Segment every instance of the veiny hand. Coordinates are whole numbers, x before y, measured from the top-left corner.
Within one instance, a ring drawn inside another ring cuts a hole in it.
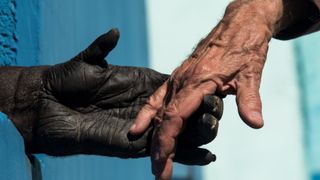
[[[148,102],[140,111],[134,124],[131,128],[131,134],[138,134],[143,133],[153,119],[157,128],[154,132],[152,144],[152,154],[151,158],[153,167],[153,172],[158,179],[170,179],[172,172],[172,160],[175,155],[176,146],[179,141],[177,138],[188,123],[187,119],[198,108],[205,95],[217,92],[221,94],[235,94],[240,116],[246,124],[254,128],[261,128],[263,125],[261,101],[259,94],[259,88],[262,70],[265,62],[268,47],[268,43],[272,37],[274,20],[269,18],[273,18],[272,13],[266,15],[267,9],[262,11],[261,8],[263,1],[257,1],[258,3],[249,0],[238,3],[233,3],[229,6],[223,19],[210,33],[207,37],[200,42],[190,57],[179,67],[173,72],[169,80],[165,83],[149,98]],[[271,5],[275,3],[268,1]]]
[[[103,58],[116,46],[120,33],[116,30],[111,30],[94,41],[88,48],[66,63],[56,65],[45,70],[43,74],[42,87],[39,98],[38,115],[33,132],[32,144],[30,152],[35,153],[46,153],[52,155],[93,154],[131,158],[149,156],[153,129],[153,125],[149,125],[144,133],[134,136],[128,134],[129,129],[141,108],[145,103],[150,95],[162,84],[167,80],[168,76],[146,68],[122,67],[108,64]],[[202,165],[207,164],[215,160],[215,156],[207,150],[198,147],[211,141],[215,138],[218,127],[218,120],[222,114],[222,100],[216,96],[209,95],[205,97],[202,107],[190,117],[190,126],[179,136],[181,140],[177,148],[177,155],[174,160],[181,163],[195,165]]]

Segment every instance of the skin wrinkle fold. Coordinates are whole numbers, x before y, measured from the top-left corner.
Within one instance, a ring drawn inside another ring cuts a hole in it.
[[[114,127],[112,128],[115,128],[114,133],[109,137],[111,137],[111,141],[110,144],[112,144],[112,139],[115,139],[116,135],[121,132],[118,132],[122,129],[118,128],[119,127],[118,123],[119,125],[119,121],[116,121]],[[121,114],[121,112],[120,108],[117,108],[117,114]]]
[[[17,82],[14,88],[15,90],[13,98],[13,108],[14,110],[17,105],[17,99],[18,87],[17,89],[18,84]],[[21,74],[22,76],[22,70],[19,71],[19,72],[17,81],[20,82],[22,77]]]

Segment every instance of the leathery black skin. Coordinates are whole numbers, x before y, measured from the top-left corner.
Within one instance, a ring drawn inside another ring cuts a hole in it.
[[[77,154],[93,154],[124,158],[148,157],[153,126],[151,125],[145,133],[139,136],[131,136],[128,131],[141,107],[145,104],[149,96],[168,79],[169,75],[163,74],[147,68],[119,66],[108,64],[104,57],[116,46],[119,36],[118,30],[113,29],[96,39],[89,47],[67,62],[51,66],[21,67],[0,67],[0,81],[3,86],[0,89],[0,110],[8,115],[24,138],[27,153],[44,153],[55,156],[61,156]],[[179,137],[179,142],[174,161],[189,165],[205,165],[215,160],[215,155],[206,149],[198,147],[213,141],[218,131],[218,126],[223,110],[223,103],[221,98],[215,95],[207,95],[198,111],[191,116],[183,132]]]

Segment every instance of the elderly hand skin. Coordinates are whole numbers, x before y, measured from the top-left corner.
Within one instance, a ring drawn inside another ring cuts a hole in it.
[[[273,35],[283,26],[289,23],[280,21],[283,11],[283,2],[280,0],[240,0],[230,3],[221,22],[199,43],[190,57],[184,61],[182,65],[173,72],[170,79],[159,88],[149,99],[148,104],[144,106],[138,115],[134,125],[131,128],[131,134],[137,134],[142,133],[154,117],[157,128],[153,136],[152,158],[153,172],[157,179],[170,179],[172,172],[172,158],[174,157],[177,141],[177,137],[187,124],[186,120],[199,106],[202,100],[205,95],[217,92],[223,94],[235,94],[238,107],[239,115],[246,124],[253,128],[259,128],[263,127],[262,108],[259,92],[262,71],[266,58],[268,48],[268,44]]]

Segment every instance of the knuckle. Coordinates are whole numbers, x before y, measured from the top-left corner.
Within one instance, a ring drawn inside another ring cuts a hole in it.
[[[165,111],[165,115],[169,117],[170,118],[172,118],[178,116],[179,112],[178,114],[178,110],[175,105],[170,104],[170,106],[169,104]]]
[[[247,72],[244,74],[245,79],[256,79],[256,80],[261,78],[261,72],[253,70],[251,70]]]
[[[218,119],[221,119],[223,113],[224,103],[223,105],[223,100],[220,98],[216,96],[213,96],[214,101],[213,103],[213,107],[212,111],[214,116]]]
[[[255,105],[257,104],[255,103],[260,101],[260,98],[258,94],[254,93],[248,93],[244,98],[245,102],[249,105]]]
[[[155,110],[155,106],[154,108],[150,103],[146,103],[140,111],[143,113],[145,113],[150,112]]]
[[[159,102],[159,97],[156,95],[152,95],[147,101],[144,107],[145,110],[149,111],[156,110],[160,108],[162,104],[160,103],[156,103]]]
[[[242,72],[239,74],[238,79],[241,80],[251,80],[251,79],[260,81],[263,67],[263,64],[259,62],[255,61],[253,61],[248,64],[244,65],[243,69],[242,67]]]
[[[234,2],[229,3],[227,7],[226,8],[226,13],[228,14],[229,13],[239,6],[239,3],[238,3],[234,1]]]
[[[159,134],[158,139],[160,146],[165,146],[166,144],[166,143],[171,139],[164,135],[160,135]]]
[[[164,123],[168,123],[170,128],[170,131],[168,128],[168,134],[170,134],[174,136],[177,134],[175,133],[179,133],[183,126],[183,120],[177,108],[170,106],[172,107],[167,108],[165,112],[164,113],[164,119],[162,120],[167,121]]]

